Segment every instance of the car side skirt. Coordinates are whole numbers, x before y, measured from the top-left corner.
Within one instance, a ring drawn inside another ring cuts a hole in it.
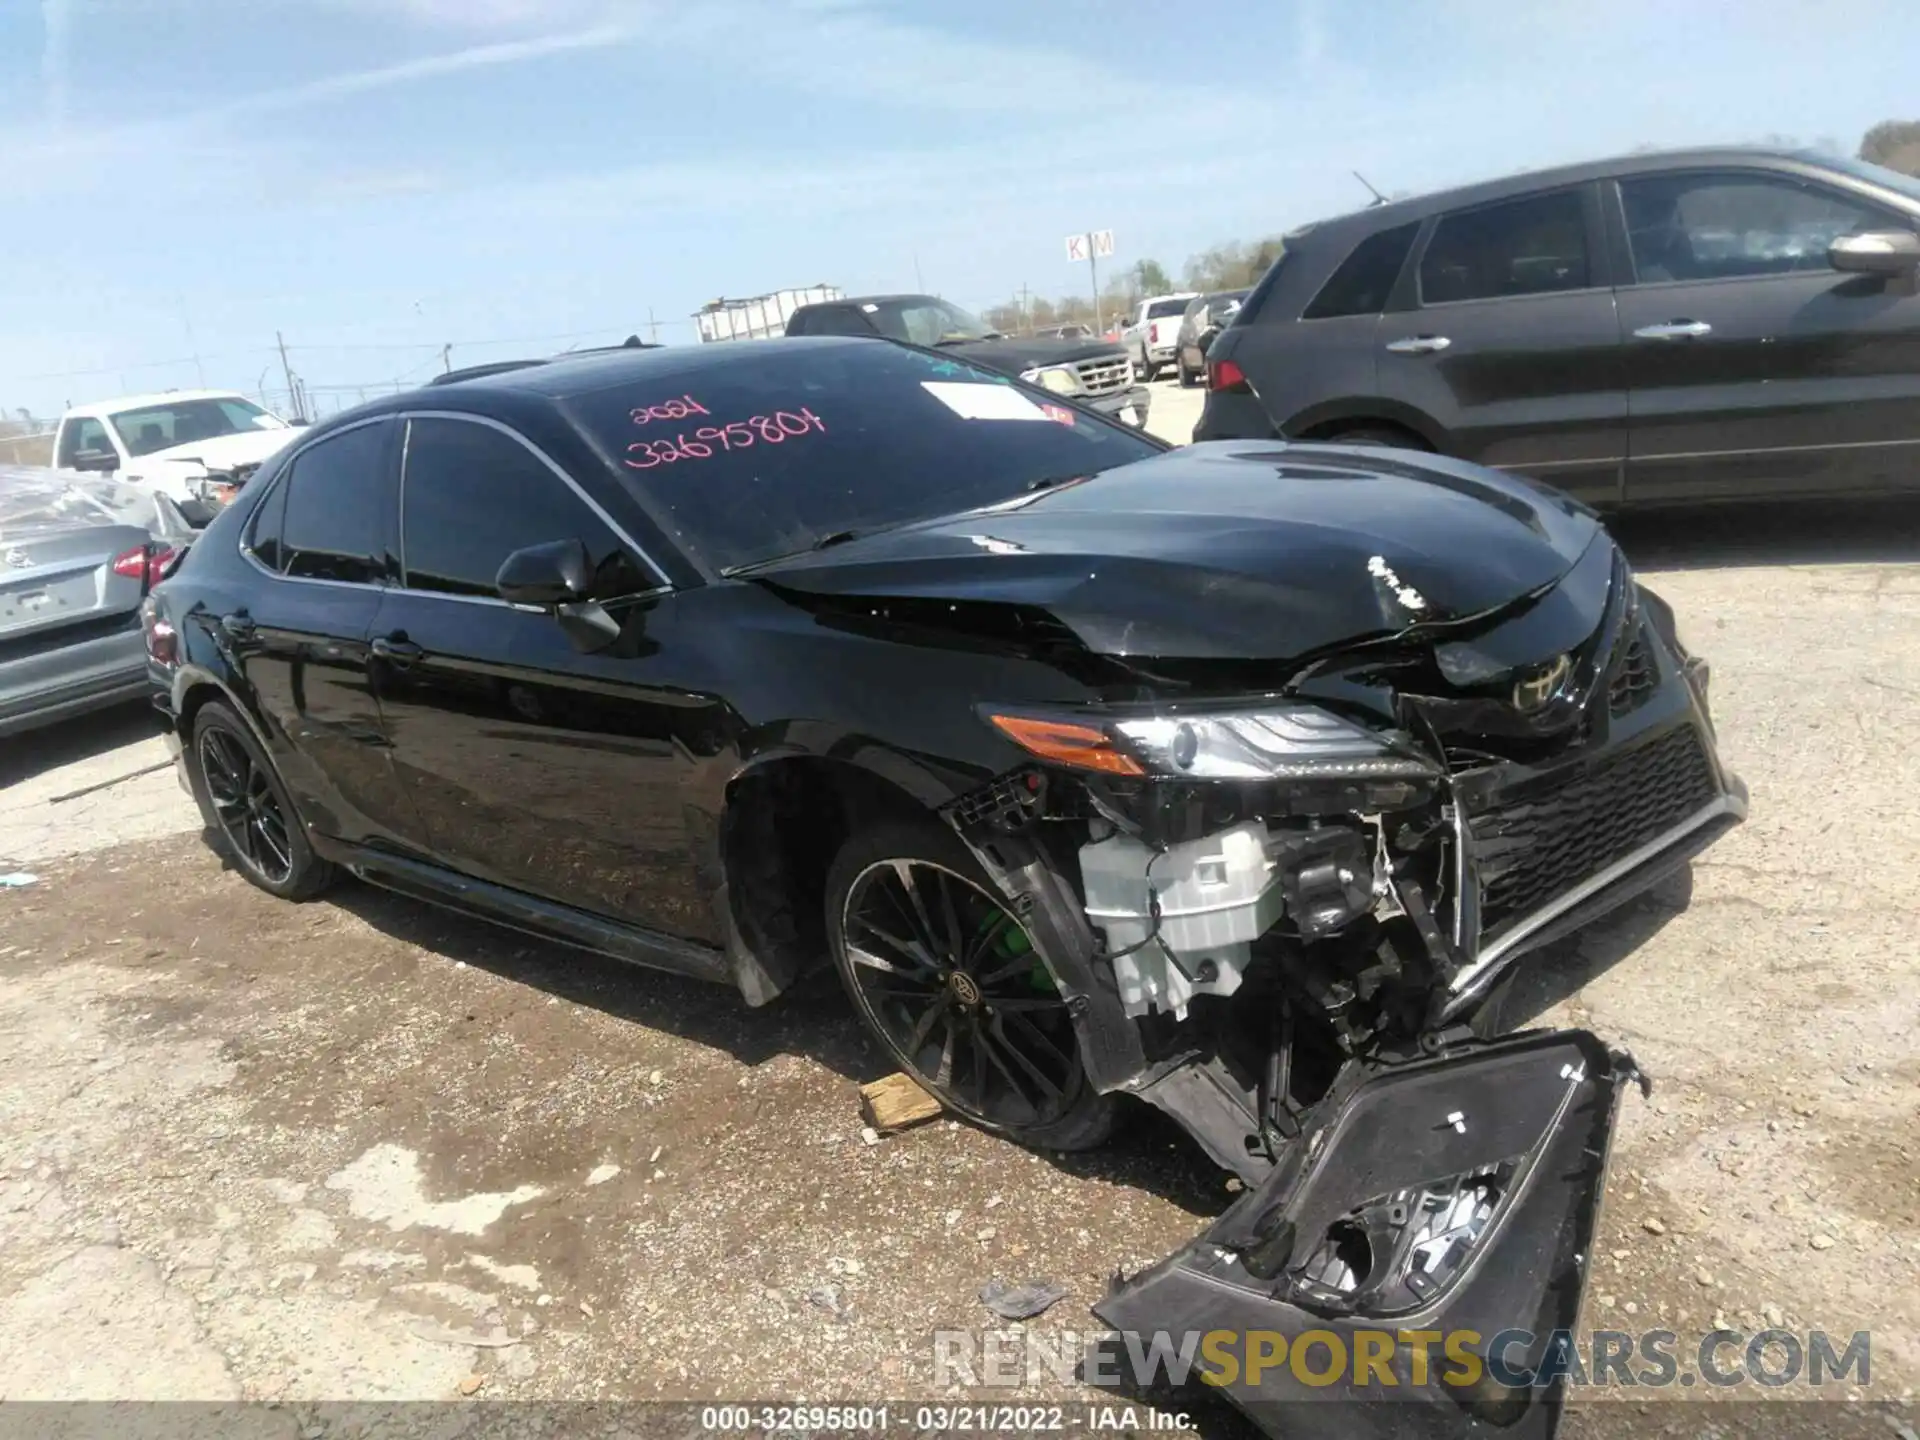
[[[487,920],[513,930],[562,943],[606,957],[709,982],[733,985],[735,978],[724,951],[624,923],[509,888],[481,881],[419,860],[339,842],[309,829],[306,834],[317,852],[368,883],[412,898]]]

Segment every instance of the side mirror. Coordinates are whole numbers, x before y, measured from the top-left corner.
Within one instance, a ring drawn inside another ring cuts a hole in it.
[[[1902,230],[1876,230],[1836,237],[1829,245],[1827,255],[1830,266],[1836,271],[1886,276],[1908,275],[1920,268],[1920,234]]]
[[[496,575],[496,587],[503,600],[516,604],[548,609],[589,599],[595,569],[584,543],[576,538],[533,545],[510,553]]]
[[[83,449],[74,453],[70,462],[70,467],[75,470],[108,473],[117,471],[120,463],[118,455],[111,450]]]

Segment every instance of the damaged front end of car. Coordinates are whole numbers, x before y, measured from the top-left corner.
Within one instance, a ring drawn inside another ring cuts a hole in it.
[[[1319,1325],[1545,1333],[1573,1322],[1619,1080],[1631,1066],[1579,1032],[1489,1043],[1483,1005],[1514,961],[1654,884],[1743,818],[1746,792],[1714,754],[1705,665],[1684,651],[1666,606],[1641,588],[1603,532],[1558,582],[1488,615],[1423,625],[1321,651],[1253,689],[1254,667],[1219,661],[1132,661],[1142,684],[1132,697],[1078,707],[980,707],[980,718],[1032,759],[947,807],[947,818],[1014,903],[1073,1015],[1090,1083],[1154,1103],[1249,1187],[1245,1199],[1193,1247],[1116,1290],[1098,1312],[1123,1331],[1302,1330]],[[1430,1387],[1462,1421],[1514,1398]],[[1279,1377],[1232,1393],[1253,1406],[1290,1400]]]

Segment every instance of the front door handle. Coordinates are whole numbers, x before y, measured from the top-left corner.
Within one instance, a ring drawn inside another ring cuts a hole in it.
[[[1437,353],[1450,347],[1451,342],[1449,337],[1434,335],[1419,335],[1402,338],[1389,343],[1384,347],[1390,352],[1400,354],[1418,354]]]
[[[1647,325],[1633,331],[1635,338],[1665,340],[1699,338],[1711,334],[1712,326],[1706,322],[1687,319],[1677,319],[1671,321]]]
[[[374,638],[369,646],[373,656],[400,665],[410,664],[422,658],[425,653],[422,648],[401,636]]]

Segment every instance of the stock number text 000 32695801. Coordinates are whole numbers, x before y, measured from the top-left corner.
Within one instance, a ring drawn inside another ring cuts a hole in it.
[[[718,425],[699,425],[689,433],[682,429],[669,438],[639,440],[628,446],[624,463],[630,468],[645,469],[682,460],[702,460],[727,451],[748,448],[757,443],[780,444],[789,439],[827,431],[823,421],[807,407],[794,411],[782,411]],[[689,395],[630,411],[630,418],[636,426],[689,421],[697,417],[711,418],[710,412]]]

